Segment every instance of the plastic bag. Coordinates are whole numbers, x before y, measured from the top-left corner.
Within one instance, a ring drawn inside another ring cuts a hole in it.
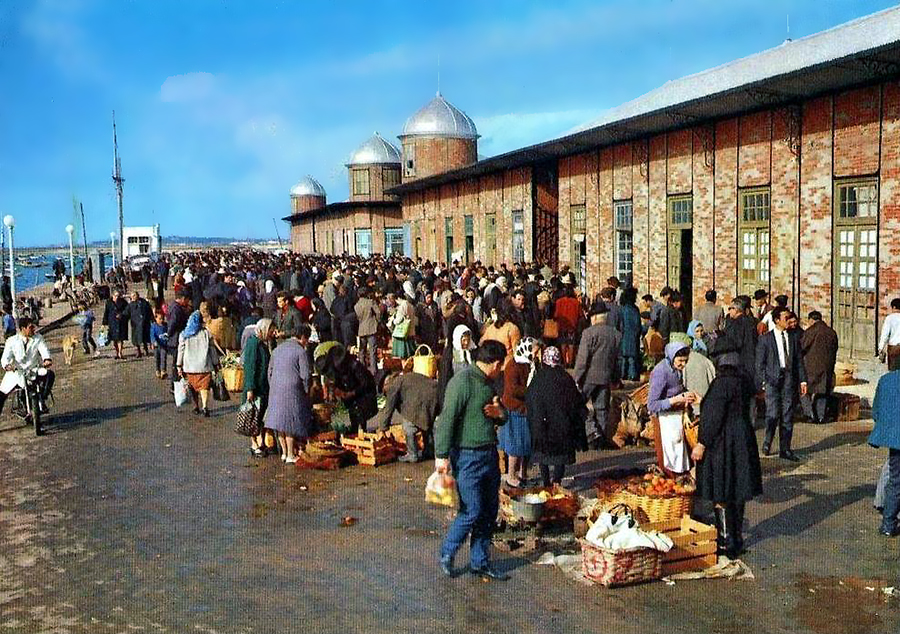
[[[104,329],[100,331],[97,337],[96,342],[98,347],[105,347],[108,345],[109,341],[108,335],[108,331]]]
[[[173,384],[173,393],[176,407],[182,407],[189,399],[189,387],[186,379],[180,379]]]
[[[457,503],[457,496],[456,483],[453,477],[448,474],[442,474],[436,471],[430,475],[427,481],[425,493],[426,502],[442,506],[455,507]]]

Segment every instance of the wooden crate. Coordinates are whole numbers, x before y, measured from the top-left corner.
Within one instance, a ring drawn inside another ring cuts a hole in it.
[[[717,531],[715,527],[704,524],[685,516],[680,519],[654,523],[650,523],[640,526],[644,530],[654,530],[666,534],[675,544],[672,550],[663,554],[663,576],[687,571],[702,570],[717,564]]]
[[[341,444],[356,455],[357,461],[361,464],[371,466],[378,466],[395,461],[398,455],[398,451],[392,438],[383,434],[371,434],[363,432],[357,435],[341,435]]]
[[[860,398],[858,395],[846,393],[839,393],[835,392],[834,397],[837,402],[837,411],[836,420],[840,422],[850,422],[859,420],[860,416]]]
[[[402,428],[402,425],[391,425],[386,432],[393,440],[403,452],[406,452],[406,435]],[[417,446],[420,452],[425,450],[425,439],[423,433],[419,430],[417,430],[415,436]]]

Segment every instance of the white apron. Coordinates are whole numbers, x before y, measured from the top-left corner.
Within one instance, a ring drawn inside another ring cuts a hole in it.
[[[684,439],[682,417],[682,412],[659,413],[660,439],[663,454],[663,460],[665,468],[675,473],[687,473],[690,469],[688,446]]]

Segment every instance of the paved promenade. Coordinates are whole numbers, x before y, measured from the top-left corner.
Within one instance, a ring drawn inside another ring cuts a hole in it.
[[[756,580],[659,583],[615,590],[579,586],[551,567],[531,565],[529,557],[498,553],[499,566],[513,574],[509,583],[486,583],[468,576],[449,581],[438,576],[435,556],[448,519],[447,512],[424,504],[422,491],[431,465],[392,465],[375,469],[355,467],[338,472],[308,472],[282,466],[276,459],[252,459],[243,440],[232,433],[234,403],[217,404],[210,420],[173,408],[165,383],[153,378],[152,360],[92,360],[77,354],[74,366],[64,367],[59,341],[76,328],[69,326],[48,333],[58,372],[57,401],[46,436],[38,438],[6,413],[0,419],[0,631],[33,633],[164,632],[178,633],[347,632],[816,632],[827,634],[899,631],[900,599],[883,594],[882,587],[898,586],[900,542],[877,535],[878,517],[872,508],[873,482],[885,454],[864,444],[870,423],[797,426],[796,444],[801,464],[764,460],[766,496],[748,506],[748,563]],[[595,452],[581,456],[580,472],[650,460],[647,449],[621,452]],[[339,526],[344,516],[359,518],[351,528]]]

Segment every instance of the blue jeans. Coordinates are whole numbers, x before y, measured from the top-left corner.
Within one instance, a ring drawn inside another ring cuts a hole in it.
[[[487,449],[455,449],[451,451],[450,458],[453,474],[456,479],[459,501],[458,513],[448,532],[441,549],[441,558],[453,558],[470,533],[470,569],[484,569],[490,562],[489,549],[499,507],[499,491],[501,478],[497,449],[492,447]]]
[[[887,531],[893,531],[896,527],[898,513],[900,513],[900,450],[894,449],[889,449],[889,474],[887,486],[885,488],[883,506],[882,530]]]

